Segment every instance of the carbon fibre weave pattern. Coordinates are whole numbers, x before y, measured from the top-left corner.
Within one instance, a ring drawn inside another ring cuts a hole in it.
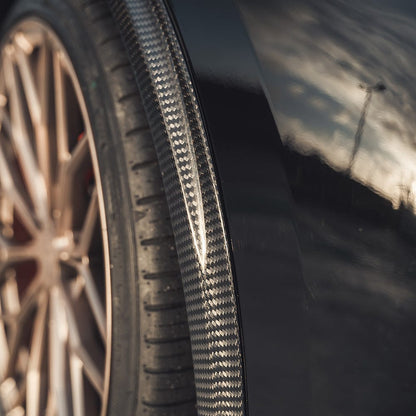
[[[215,415],[237,416],[244,414],[244,389],[240,335],[230,256],[212,161],[195,94],[182,52],[174,30],[162,0],[109,0],[113,14],[118,24],[133,67],[147,114],[162,172],[176,243],[183,282],[191,339],[196,386],[198,414],[202,416]]]

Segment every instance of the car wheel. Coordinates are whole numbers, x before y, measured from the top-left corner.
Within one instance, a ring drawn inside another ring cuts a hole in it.
[[[106,1],[54,0],[21,0],[16,3],[4,27],[1,43],[0,97],[0,404],[5,415],[124,415],[137,414],[160,415],[196,415],[194,379],[187,318],[177,256],[161,174],[143,106],[131,66]]]

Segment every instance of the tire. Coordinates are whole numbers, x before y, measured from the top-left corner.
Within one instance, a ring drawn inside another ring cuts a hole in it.
[[[74,69],[80,86],[94,139],[91,154],[96,155],[95,178],[101,185],[101,220],[104,246],[108,243],[109,289],[106,293],[107,313],[111,315],[111,338],[107,352],[111,350],[111,356],[106,373],[107,391],[100,414],[117,415],[196,415],[194,378],[186,310],[178,261],[160,169],[139,92],[129,60],[106,1],[88,0],[18,0],[2,29],[4,40],[22,20],[33,19],[50,28],[63,45]],[[69,403],[68,414],[76,414],[75,406]],[[74,393],[69,393],[69,402]]]

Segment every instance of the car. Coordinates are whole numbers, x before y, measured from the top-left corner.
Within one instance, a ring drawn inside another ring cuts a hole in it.
[[[316,415],[410,415],[415,407],[416,364],[415,209],[416,148],[414,139],[416,6],[407,1],[229,0],[6,0],[1,3],[0,80],[0,414],[9,416],[130,415],[168,416]]]

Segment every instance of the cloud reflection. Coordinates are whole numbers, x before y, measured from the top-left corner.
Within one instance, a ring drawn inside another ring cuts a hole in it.
[[[412,17],[387,12],[375,2],[333,1],[314,2],[303,0],[284,2],[277,0],[252,2],[247,0],[242,2],[243,13],[248,22],[248,27],[260,58],[265,67],[264,75],[274,104],[281,136],[300,152],[319,154],[329,165],[338,170],[347,170],[354,147],[354,138],[367,93],[360,85],[371,86],[381,81],[387,87],[385,91],[373,94],[368,110],[360,146],[350,172],[351,176],[391,200],[397,208],[403,195],[403,189],[409,190],[415,207],[414,190],[416,186],[416,86],[415,79],[416,57],[416,22]]]

